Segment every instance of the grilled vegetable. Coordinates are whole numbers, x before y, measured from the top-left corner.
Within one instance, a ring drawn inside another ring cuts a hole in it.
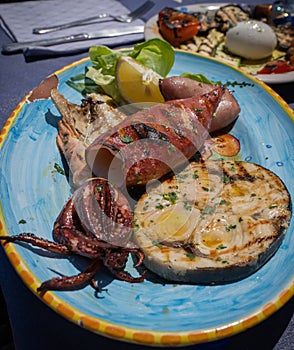
[[[158,17],[158,22],[159,30],[164,39],[166,39],[170,43],[175,46],[177,46],[182,43],[192,38],[197,34],[200,28],[200,23],[197,17],[193,14],[176,10],[172,8],[167,7],[160,11]]]
[[[225,37],[224,33],[218,31],[214,28],[210,30],[209,30],[208,34],[204,36],[200,35],[194,36],[192,41],[189,41],[180,45],[180,48],[184,50],[197,53],[205,56],[212,57],[216,56],[217,55],[217,51],[219,47],[223,42]]]
[[[257,74],[279,74],[294,71],[294,66],[290,65],[288,62],[281,60],[277,60],[275,61],[271,61],[266,64],[262,69],[257,72]]]
[[[250,20],[250,16],[249,12],[245,11],[241,6],[229,4],[230,5],[223,6],[218,9],[215,14],[215,19],[219,24],[219,28],[220,30],[225,32],[230,28],[234,26],[238,23],[244,21]]]
[[[281,49],[286,50],[290,47],[291,47],[291,43],[294,39],[294,28],[290,26],[286,25],[278,25],[277,27],[273,27],[274,30],[276,34],[278,41],[278,45]]]

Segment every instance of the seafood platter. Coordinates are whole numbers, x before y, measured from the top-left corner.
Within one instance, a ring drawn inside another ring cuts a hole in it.
[[[61,69],[48,77],[22,99],[4,126],[0,140],[1,181],[0,240],[14,268],[30,290],[60,315],[90,331],[116,340],[152,346],[169,346],[190,345],[222,339],[246,330],[270,316],[294,295],[293,256],[294,243],[291,203],[293,164],[292,166],[294,120],[293,111],[284,100],[259,79],[239,68],[199,54],[176,49],[160,38],[152,38],[129,49],[113,50],[104,46],[94,46],[89,51],[89,57]]]
[[[247,72],[255,75],[264,82],[272,84],[290,82],[294,80],[293,64],[294,60],[294,40],[293,15],[285,10],[282,5],[268,4],[250,6],[244,4],[220,3],[197,4],[174,8],[168,7],[162,9],[159,13],[148,20],[145,27],[145,38],[160,37],[171,43],[175,47],[190,52],[194,52],[208,57],[212,57],[246,70]]]

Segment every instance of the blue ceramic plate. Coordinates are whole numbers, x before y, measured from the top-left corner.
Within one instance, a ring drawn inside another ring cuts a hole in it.
[[[114,279],[105,272],[98,273],[97,278],[103,291],[97,294],[90,286],[80,290],[67,292],[46,292],[41,298],[58,313],[72,321],[94,332],[113,338],[136,343],[161,346],[194,344],[218,339],[232,335],[255,325],[276,311],[294,295],[294,245],[293,219],[282,244],[272,259],[253,275],[238,282],[220,286],[205,286],[165,283],[148,280],[138,284],[131,284]],[[51,241],[53,223],[71,193],[67,178],[59,172],[56,164],[62,168],[62,159],[55,142],[57,132],[56,122],[60,116],[50,98],[38,98],[35,92],[29,94],[22,100],[6,123],[0,137],[1,146],[0,161],[1,223],[1,235],[13,235],[23,232],[32,232]],[[241,159],[257,163],[273,171],[284,181],[290,193],[294,193],[293,170],[294,138],[293,112],[281,98],[262,82],[239,70],[211,59],[183,52],[177,50],[171,75],[177,75],[185,71],[203,74],[214,81],[231,82],[231,87],[241,107],[241,114],[231,132],[241,143]],[[75,275],[85,267],[85,260],[78,257],[57,257],[41,250],[18,244],[6,244],[5,249],[13,265],[28,287],[37,295],[36,290],[40,283],[60,274]],[[90,61],[85,59],[55,72],[59,82],[58,90],[73,103],[80,103],[82,96],[65,83],[69,78],[83,72]],[[129,267],[132,273],[131,262]]]

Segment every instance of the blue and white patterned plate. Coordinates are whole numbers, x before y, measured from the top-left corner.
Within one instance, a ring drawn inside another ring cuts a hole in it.
[[[225,285],[209,286],[163,283],[161,279],[156,282],[147,279],[143,283],[131,284],[114,279],[105,272],[98,273],[97,278],[103,291],[98,294],[89,286],[79,290],[67,292],[46,292],[42,297],[35,292],[40,283],[60,274],[75,275],[85,267],[85,260],[78,257],[57,257],[44,251],[19,244],[6,244],[4,248],[11,262],[27,286],[55,311],[73,322],[94,332],[113,338],[136,343],[161,346],[194,344],[223,338],[237,333],[255,325],[276,311],[294,295],[294,244],[293,219],[281,246],[271,260],[254,274],[238,282]],[[55,142],[57,131],[56,122],[60,116],[50,98],[38,98],[36,91],[27,95],[19,104],[5,125],[0,136],[0,182],[1,202],[0,223],[1,235],[13,235],[23,232],[31,232],[52,241],[52,224],[71,193],[67,178],[57,170],[56,164],[62,167],[62,159]],[[174,67],[169,75],[177,75],[185,71],[202,74],[215,81],[228,82],[241,107],[241,113],[231,132],[241,143],[241,159],[262,165],[277,174],[285,183],[290,193],[294,193],[293,171],[294,151],[294,113],[281,98],[262,82],[239,70],[214,60],[176,50]],[[59,82],[58,88],[71,102],[80,103],[82,96],[65,83],[69,78],[83,72],[86,66],[91,64],[87,58],[55,72]]]

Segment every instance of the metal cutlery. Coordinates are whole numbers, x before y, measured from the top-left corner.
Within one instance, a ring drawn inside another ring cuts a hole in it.
[[[67,43],[72,42],[80,41],[93,39],[97,39],[109,37],[113,37],[131,34],[136,34],[144,32],[144,26],[133,26],[133,27],[117,29],[104,29],[93,32],[64,36],[56,38],[51,38],[31,41],[10,43],[2,47],[2,51],[5,53],[10,53],[18,51],[23,50],[29,47],[44,46],[48,46]]]
[[[75,26],[86,25],[96,20],[104,18],[110,18],[116,21],[120,22],[129,23],[133,21],[151,9],[155,4],[151,1],[147,1],[137,9],[133,11],[128,14],[116,16],[110,15],[112,14],[103,13],[99,15],[81,20],[74,21],[54,26],[39,28],[34,28],[33,31],[34,34],[44,34],[64,29],[70,28]]]

